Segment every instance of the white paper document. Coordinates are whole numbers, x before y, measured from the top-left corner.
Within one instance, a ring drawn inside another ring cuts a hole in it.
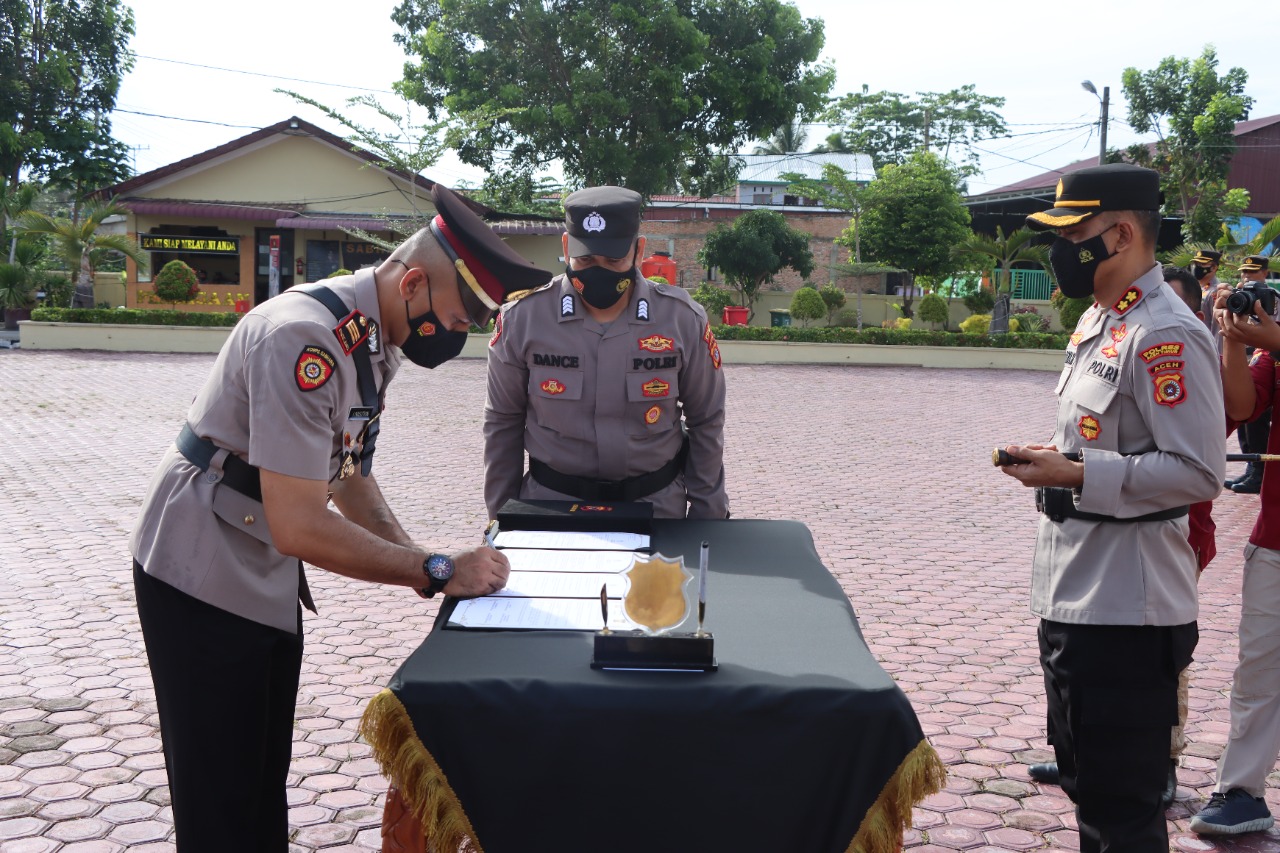
[[[524,598],[489,596],[459,602],[448,624],[471,628],[563,630],[598,630],[603,626],[599,599],[541,598]],[[616,630],[627,630],[633,627],[625,617],[619,602],[610,602],[609,614],[610,628]]]
[[[630,551],[649,548],[651,538],[647,535],[621,532],[589,532],[567,531],[514,530],[500,532],[494,541],[498,548],[520,548],[586,550],[619,550]]]
[[[620,599],[624,591],[625,580],[622,574],[610,574],[567,572],[513,571],[509,576],[506,588],[491,595],[498,597],[551,598],[593,598],[598,604],[601,587],[605,585],[607,598]]]
[[[526,572],[621,573],[627,570],[636,554],[629,551],[579,551],[528,549],[512,548],[503,552],[508,559],[513,572]]]

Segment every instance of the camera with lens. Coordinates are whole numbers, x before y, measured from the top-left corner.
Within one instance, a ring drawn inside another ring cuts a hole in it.
[[[1237,315],[1254,315],[1254,303],[1261,303],[1263,310],[1267,315],[1274,316],[1276,307],[1277,291],[1261,282],[1251,281],[1242,285],[1228,296],[1225,305],[1226,309],[1230,312]]]

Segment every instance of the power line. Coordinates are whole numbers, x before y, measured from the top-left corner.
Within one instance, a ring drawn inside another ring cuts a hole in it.
[[[180,65],[203,69],[263,78],[352,90],[389,94],[397,94],[392,91],[345,84],[332,83],[263,73],[201,64],[184,61],[155,57],[134,53],[135,58]]]
[[[258,126],[234,124],[209,120],[188,118],[136,111],[116,107],[114,111],[133,115],[195,123],[241,129],[261,130]]]

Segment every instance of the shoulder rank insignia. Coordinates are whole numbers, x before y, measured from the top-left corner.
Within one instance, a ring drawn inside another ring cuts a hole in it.
[[[675,347],[673,338],[655,334],[642,338],[638,339],[639,349],[657,353],[673,351]]]
[[[1118,314],[1122,315],[1126,312],[1142,297],[1143,293],[1137,286],[1130,286],[1120,298],[1112,307]]]
[[[1166,342],[1158,343],[1145,349],[1140,353],[1140,357],[1144,363],[1149,363],[1160,358],[1180,355],[1183,350],[1183,344],[1178,342]]]
[[[345,355],[349,355],[362,343],[369,337],[368,321],[360,311],[352,310],[346,317],[342,318],[333,330]]]
[[[328,352],[319,346],[305,346],[297,359],[295,366],[295,381],[300,391],[306,392],[314,390],[324,385],[332,375],[336,367],[336,359]]]
[[[378,323],[372,320],[368,320],[368,347],[371,354],[378,354],[380,347],[380,337]]]
[[[1160,372],[1154,377],[1155,393],[1155,399],[1158,404],[1173,407],[1185,401],[1186,397],[1186,390],[1182,374],[1177,372]]]
[[[574,297],[570,294],[565,294],[562,298],[560,311],[561,317],[574,316],[576,310]]]
[[[636,319],[641,320],[649,320],[649,304],[647,299],[642,298],[637,301],[636,315]]]
[[[502,333],[503,319],[503,315],[500,311],[495,320],[495,325],[494,332],[489,342],[489,346],[492,347],[498,342]]]

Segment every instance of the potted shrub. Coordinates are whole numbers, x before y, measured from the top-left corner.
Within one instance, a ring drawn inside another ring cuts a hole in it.
[[[32,309],[35,305],[35,283],[31,271],[17,264],[0,264],[0,304],[3,308],[5,330],[18,330],[18,322],[30,319]]]
[[[155,278],[153,285],[154,292],[161,301],[168,303],[188,302],[194,298],[199,291],[198,276],[192,268],[181,260],[174,260],[165,264]]]

